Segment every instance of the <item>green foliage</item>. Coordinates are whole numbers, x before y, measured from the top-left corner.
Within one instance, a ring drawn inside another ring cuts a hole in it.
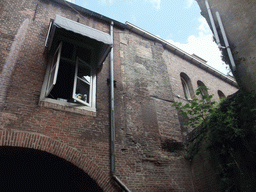
[[[240,89],[238,92],[230,96],[218,105],[214,102],[211,101],[212,96],[203,96],[201,100],[194,100],[188,104],[183,105],[179,103],[175,103],[174,106],[180,111],[182,115],[189,118],[188,125],[199,130],[198,134],[189,149],[185,157],[187,158],[191,158],[198,153],[199,148],[203,148],[210,152],[210,160],[217,175],[219,187],[219,191],[232,192],[244,191],[249,192],[255,191],[256,187],[255,181],[256,179],[256,164],[254,163],[256,160],[256,109],[256,99],[249,93]],[[197,93],[201,93],[198,89]]]
[[[206,124],[206,120],[215,110],[217,102],[216,101],[212,101],[213,95],[203,94],[202,93],[208,90],[208,88],[204,86],[200,86],[196,91],[196,95],[201,95],[201,99],[194,99],[188,103],[187,103],[184,105],[183,106],[181,102],[176,102],[171,106],[173,106],[181,113],[183,117],[188,118],[188,122],[185,123],[185,125],[188,125],[192,127],[193,128],[195,128],[203,124]]]
[[[212,101],[213,95],[203,94],[203,93],[207,92],[208,88],[204,86],[200,86],[196,91],[196,95],[200,97],[202,99],[194,99],[190,101],[184,105],[180,102],[176,102],[171,106],[174,106],[183,117],[188,120],[183,124],[190,126],[190,127],[199,129],[199,134],[197,134],[196,138],[193,142],[193,145],[190,146],[184,154],[185,159],[192,159],[194,155],[198,154],[199,147],[202,143],[202,140],[206,137],[206,133],[205,131],[208,124],[207,122],[209,121],[209,117],[214,113],[218,103],[216,101]]]
[[[207,134],[208,143],[207,148],[211,155],[211,159],[217,172],[219,177],[220,177],[219,186],[220,191],[255,191],[255,184],[256,175],[255,173],[256,167],[253,162],[256,160],[256,142],[256,133],[255,129],[256,121],[255,107],[256,105],[255,98],[249,93],[240,90],[240,91],[230,97],[220,105],[220,106],[210,118]]]

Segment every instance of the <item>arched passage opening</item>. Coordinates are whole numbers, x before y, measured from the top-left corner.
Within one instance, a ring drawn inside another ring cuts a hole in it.
[[[61,158],[46,152],[34,149],[28,148],[16,147],[2,146],[0,149],[0,170],[1,174],[0,179],[0,186],[7,191],[28,191],[74,191],[78,192],[82,191],[93,192],[99,192],[103,191],[91,177],[82,170],[73,164]]]

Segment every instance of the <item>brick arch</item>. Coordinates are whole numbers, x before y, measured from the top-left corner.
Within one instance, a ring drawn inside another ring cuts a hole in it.
[[[54,155],[64,159],[70,162],[81,169],[86,173],[105,191],[117,191],[113,180],[88,158],[75,149],[69,146],[51,138],[47,136],[38,133],[34,133],[16,130],[0,130],[0,146],[8,146],[17,147],[30,148],[47,152]]]

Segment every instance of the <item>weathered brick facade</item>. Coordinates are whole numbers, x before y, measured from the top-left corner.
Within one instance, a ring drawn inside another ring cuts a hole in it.
[[[0,4],[0,58],[1,80],[0,100],[1,110],[0,145],[28,148],[44,151],[65,159],[81,169],[93,179],[103,191],[121,191],[120,187],[112,178],[110,172],[110,130],[109,87],[108,83],[109,73],[109,55],[106,59],[101,70],[97,73],[96,98],[96,112],[71,108],[57,104],[39,101],[48,63],[50,59],[49,55],[45,50],[45,43],[50,19],[54,19],[56,14],[75,21],[85,25],[106,33],[110,33],[110,22],[106,19],[99,19],[92,14],[88,16],[81,7],[76,11],[67,4],[60,0],[40,0],[28,1],[2,0]],[[210,88],[209,93],[214,95],[217,100],[217,91],[221,90],[226,96],[237,90],[234,82],[226,77],[211,70],[206,69],[202,63],[194,62],[167,48],[157,39],[144,37],[138,34],[134,30],[114,24],[114,72],[116,84],[115,93],[116,153],[116,174],[123,183],[132,191],[195,191],[193,185],[193,176],[190,165],[183,157],[181,152],[168,152],[162,149],[163,143],[170,140],[181,144],[187,131],[182,131],[176,110],[171,106],[174,101],[186,101],[180,78],[181,71],[190,77],[194,92],[197,87],[196,81],[200,80]]]

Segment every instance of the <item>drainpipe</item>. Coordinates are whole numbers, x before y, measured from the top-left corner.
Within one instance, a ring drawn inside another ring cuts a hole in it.
[[[220,40],[218,34],[213,17],[208,1],[209,0],[206,0],[205,3],[208,13],[211,25],[213,29],[214,37],[215,35],[216,42],[219,48],[223,49],[227,49],[228,56],[230,61],[231,68],[234,72],[236,69],[236,68],[232,53],[230,48],[229,45],[224,28],[219,14],[220,13],[216,12],[216,16],[220,29],[220,30],[222,34],[223,40],[225,44],[225,47],[221,46]]]
[[[120,186],[124,191],[129,192],[131,191],[125,186],[125,185],[115,174],[115,120],[114,101],[114,73],[113,56],[114,40],[113,35],[114,37],[113,28],[114,23],[115,22],[111,21],[110,30],[110,34],[112,39],[113,45],[111,49],[110,56],[110,111],[111,115],[110,119],[111,133],[111,159],[110,157],[111,164],[111,174],[113,178]]]
[[[231,66],[234,72],[236,69],[236,67],[233,57],[231,50],[229,46],[228,40],[225,32],[223,24],[221,20],[219,12],[216,12],[217,22],[218,20],[219,25],[222,35],[225,45],[225,47],[226,47],[230,62]]]
[[[218,34],[214,21],[211,11],[208,1],[209,0],[206,0],[205,3],[208,13],[210,21],[213,31],[216,42],[218,46],[218,47],[222,48],[221,43],[220,45],[220,40]]]

